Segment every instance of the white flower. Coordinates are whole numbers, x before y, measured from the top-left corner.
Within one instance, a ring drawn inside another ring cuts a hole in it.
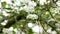
[[[5,28],[3,28],[3,32],[6,33],[8,33],[9,30]]]
[[[10,6],[6,5],[6,9],[7,8]]]
[[[40,26],[37,25],[32,28],[33,32],[40,33],[38,32],[42,33],[43,32],[43,28]]]
[[[0,9],[1,7],[1,1],[0,3]]]
[[[6,25],[8,20],[5,20],[5,21],[0,24],[2,25]]]
[[[10,27],[9,30],[12,31],[13,31],[13,27]]]
[[[17,28],[15,28],[14,31],[16,34],[18,32]]]
[[[12,34],[14,33],[10,30],[6,28],[3,28],[3,33],[6,34],[6,33],[8,34]]]
[[[40,33],[43,33],[43,27],[42,26],[38,27],[40,28]]]
[[[50,0],[47,1],[47,2],[44,3],[46,4],[50,3]]]
[[[13,34],[13,27],[9,27],[11,28],[3,28],[3,33],[6,34],[6,33],[9,34]]]
[[[26,3],[32,1],[30,0],[20,0],[20,2]]]
[[[29,14],[28,16],[27,14],[27,19],[30,19],[35,20],[33,19],[38,19],[38,16],[35,14]]]
[[[49,12],[46,12],[46,14],[49,14]]]
[[[52,31],[51,34],[57,34],[56,31]]]
[[[40,30],[38,25],[37,25],[32,28],[33,32],[39,33],[39,29]]]
[[[55,3],[58,4],[56,5],[60,6],[60,1],[59,1]]]
[[[20,1],[15,1],[14,5],[20,6],[21,5]]]
[[[46,31],[49,33],[51,33],[51,28],[50,28]]]
[[[28,6],[32,7],[36,6],[36,3],[33,1],[32,1],[28,3]]]
[[[24,10],[26,10],[26,12],[33,12],[34,10],[34,8],[26,5],[26,6],[23,7]]]
[[[45,0],[40,0],[39,4],[40,3],[41,5],[45,5],[43,4],[47,1]]]
[[[22,34],[25,34],[23,31]]]
[[[59,13],[60,9],[60,7],[56,7],[58,8],[55,8],[55,13]]]
[[[20,30],[19,32],[17,28],[15,28],[14,31],[16,34],[20,34]]]
[[[8,16],[9,15],[6,11],[2,11],[2,12],[4,16]]]
[[[28,23],[28,27],[31,27],[29,28],[33,27],[33,24],[32,23]]]
[[[56,21],[52,18],[50,18],[47,22],[49,23],[51,21]]]
[[[23,7],[20,7],[19,10],[23,10]]]

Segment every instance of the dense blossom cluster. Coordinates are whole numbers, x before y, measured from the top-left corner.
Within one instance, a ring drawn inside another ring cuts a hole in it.
[[[2,12],[2,15],[6,16],[4,17],[10,16],[10,14],[6,12],[14,12],[20,14],[18,13],[22,10],[25,10],[28,14],[26,17],[27,21],[28,20],[30,19],[34,21],[35,20],[36,20],[35,23],[37,21],[38,24],[33,23],[35,24],[31,23],[32,21],[31,21],[26,25],[34,31],[32,32],[39,34],[39,33],[43,34],[43,32],[44,28],[40,25],[42,24],[38,25],[39,24],[37,20],[38,20],[40,16],[40,15],[35,14],[34,12],[36,12],[36,9],[37,3],[40,3],[38,4],[42,6],[40,8],[45,5],[46,4],[50,3],[50,0],[49,1],[43,0],[36,0],[39,2],[32,1],[34,0],[1,0],[0,2],[1,2],[0,5],[0,9],[1,7],[0,12],[1,14]],[[14,31],[15,33],[16,34],[20,34],[22,33],[18,31],[21,31],[16,28],[15,29],[12,27],[9,28],[3,28],[3,30],[4,34],[7,34],[5,33],[9,34],[13,34]],[[54,17],[58,12],[60,15],[59,11],[60,13],[60,1],[58,1],[57,3],[56,1],[57,7],[58,8],[50,9],[50,10],[52,13]],[[50,30],[53,28],[49,27],[49,29],[46,27],[48,33],[51,34],[57,34],[57,32],[55,31]],[[3,7],[1,3],[3,2],[7,3],[6,4],[5,8],[9,8],[13,10],[8,10],[3,8]],[[5,21],[0,24],[2,25],[6,25],[6,24],[8,20],[5,20]],[[46,22],[52,21],[54,20],[49,18],[50,19]],[[46,15],[50,14],[47,12],[46,12],[46,14]],[[55,24],[58,26],[59,28],[59,24]],[[43,15],[45,15],[45,14],[43,14],[41,15],[44,17]],[[23,31],[22,34],[25,34]],[[1,16],[0,18],[2,18]],[[43,8],[44,8],[45,7],[43,7]],[[37,8],[37,10],[38,10],[38,9]],[[37,13],[38,13],[38,12],[37,11]],[[33,15],[33,13],[34,13],[34,14]],[[12,13],[12,15],[13,15],[13,14]],[[60,17],[59,16],[59,18],[60,18]],[[42,18],[41,17],[41,19],[42,19]],[[44,23],[44,22],[43,21],[43,23]],[[19,26],[20,26],[20,25],[19,24]],[[46,26],[46,25],[45,24],[45,26]]]

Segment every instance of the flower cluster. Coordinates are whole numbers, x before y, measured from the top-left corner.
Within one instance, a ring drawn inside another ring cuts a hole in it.
[[[33,19],[31,20],[38,19],[38,15],[34,14],[29,14],[28,16],[27,14],[27,19]]]

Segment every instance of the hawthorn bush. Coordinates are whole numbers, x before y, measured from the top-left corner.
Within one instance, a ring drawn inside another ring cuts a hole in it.
[[[60,0],[0,0],[0,34],[60,34]]]

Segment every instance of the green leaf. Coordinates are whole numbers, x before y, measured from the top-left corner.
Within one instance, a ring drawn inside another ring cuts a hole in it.
[[[13,28],[17,28],[17,24],[15,23],[13,26],[12,24]]]
[[[6,2],[0,2],[2,3],[2,7],[5,8],[6,4]]]
[[[56,29],[55,23],[58,23],[55,21],[50,21],[49,24],[50,28],[51,26],[53,31],[54,30]]]
[[[33,33],[32,29],[29,29],[28,32],[28,34],[33,34]]]
[[[12,8],[4,8],[2,9],[12,10]]]
[[[0,23],[4,21],[4,18],[0,18]]]
[[[12,0],[12,4],[13,3],[15,2]]]

